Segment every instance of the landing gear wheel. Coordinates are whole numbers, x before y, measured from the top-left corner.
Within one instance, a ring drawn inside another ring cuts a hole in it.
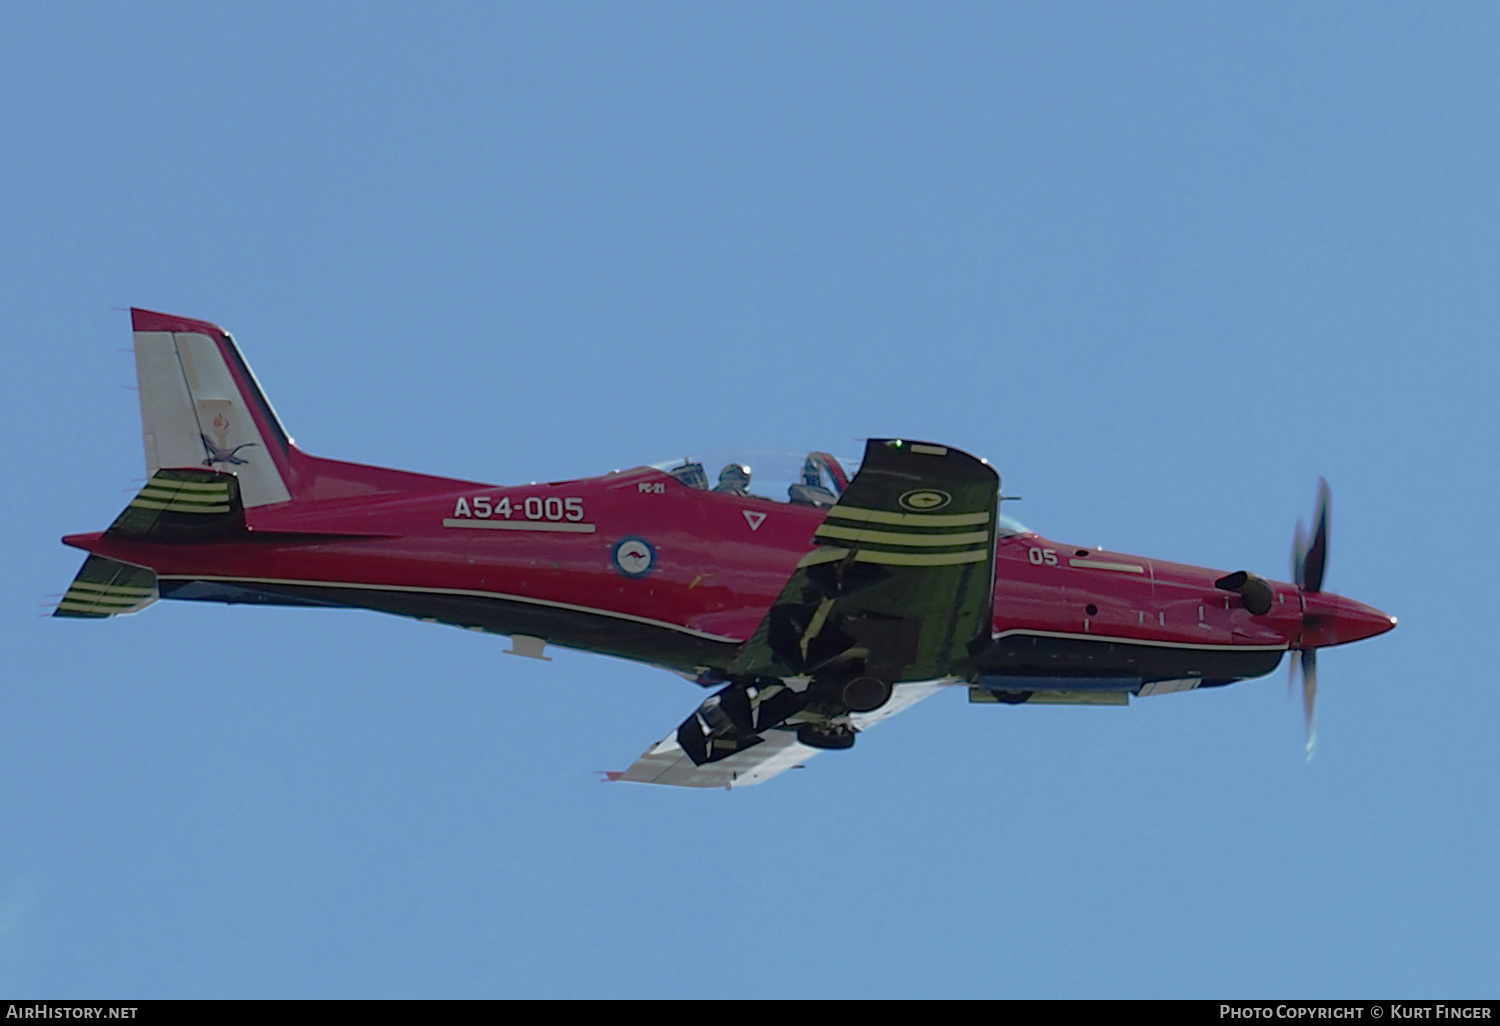
[[[807,747],[824,750],[843,750],[852,748],[855,742],[856,733],[852,728],[845,726],[837,726],[829,728],[804,723],[797,728],[797,741]]]
[[[841,696],[849,711],[862,713],[875,711],[886,704],[893,692],[893,686],[888,682],[872,676],[862,676],[853,679],[844,684],[841,690]]]

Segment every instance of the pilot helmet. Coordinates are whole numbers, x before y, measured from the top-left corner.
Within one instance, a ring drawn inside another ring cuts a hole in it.
[[[808,456],[805,461],[802,470],[803,484],[811,486],[821,486],[821,465],[814,457]]]
[[[719,476],[718,491],[732,491],[742,493],[748,488],[751,478],[751,472],[749,467],[738,463],[730,463],[722,469]]]

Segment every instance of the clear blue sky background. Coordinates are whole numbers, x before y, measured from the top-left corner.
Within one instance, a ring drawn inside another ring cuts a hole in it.
[[[1494,526],[1500,161],[1500,12],[1490,3],[114,4],[0,4],[0,419],[5,594],[0,623],[0,996],[1497,996],[1500,926]],[[711,445],[849,451],[866,435],[925,436],[990,458],[1021,518],[1056,540],[1286,577],[1293,526],[1326,474],[1334,496],[1329,587],[1400,616],[1396,633],[1323,654],[1318,756],[1303,762],[1301,712],[1280,674],[1231,688],[1141,700],[1128,709],[970,707],[956,690],[767,785],[729,794],[599,783],[676,725],[702,696],[673,676],[576,652],[544,664],[501,656],[504,640],[366,614],[166,604],[106,624],[39,619],[82,561],[57,536],[107,526],[143,475],[126,313],[130,304],[213,320],[234,332],[298,443],[320,455],[505,483],[590,475]]]

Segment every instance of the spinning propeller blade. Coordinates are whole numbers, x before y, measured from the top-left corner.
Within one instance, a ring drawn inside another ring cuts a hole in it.
[[[1291,560],[1291,568],[1293,581],[1299,589],[1304,588],[1304,567],[1307,550],[1306,533],[1300,516],[1296,523]]]
[[[1316,732],[1314,718],[1314,709],[1317,685],[1316,649],[1303,649],[1300,654],[1300,662],[1303,685],[1303,699],[1305,718],[1306,740],[1306,754],[1308,761],[1312,757],[1316,743]]]
[[[1327,566],[1330,489],[1325,479],[1320,478],[1314,529],[1311,538],[1306,535],[1300,518],[1295,529],[1292,557],[1293,580],[1303,593],[1303,630],[1316,625],[1316,616],[1308,610],[1307,595],[1321,592]],[[1306,754],[1310,761],[1315,748],[1316,736],[1314,716],[1317,685],[1316,645],[1301,648],[1299,661],[1289,665],[1289,692],[1296,666],[1300,666],[1306,731]]]
[[[1320,478],[1316,526],[1309,546],[1303,558],[1303,587],[1310,592],[1321,592],[1327,563],[1328,545],[1328,529],[1330,494],[1329,487],[1325,479]]]

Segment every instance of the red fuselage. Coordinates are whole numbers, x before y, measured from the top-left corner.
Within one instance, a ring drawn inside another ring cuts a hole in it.
[[[501,488],[314,459],[288,446],[287,471],[318,481],[311,499],[247,510],[248,532],[231,541],[188,545],[86,534],[64,539],[78,548],[156,571],[162,598],[366,608],[643,661],[693,675],[726,666],[741,643],[751,636],[802,557],[815,547],[813,533],[826,517],[826,508],[694,489],[656,468],[640,468],[574,481]],[[1026,688],[1049,676],[1226,683],[1271,671],[1287,649],[1346,643],[1391,629],[1394,619],[1361,603],[1275,581],[1270,611],[1254,615],[1235,594],[1215,586],[1223,571],[1059,544],[1030,533],[1000,538],[993,609],[994,647],[975,656],[975,676],[1016,678]]]

